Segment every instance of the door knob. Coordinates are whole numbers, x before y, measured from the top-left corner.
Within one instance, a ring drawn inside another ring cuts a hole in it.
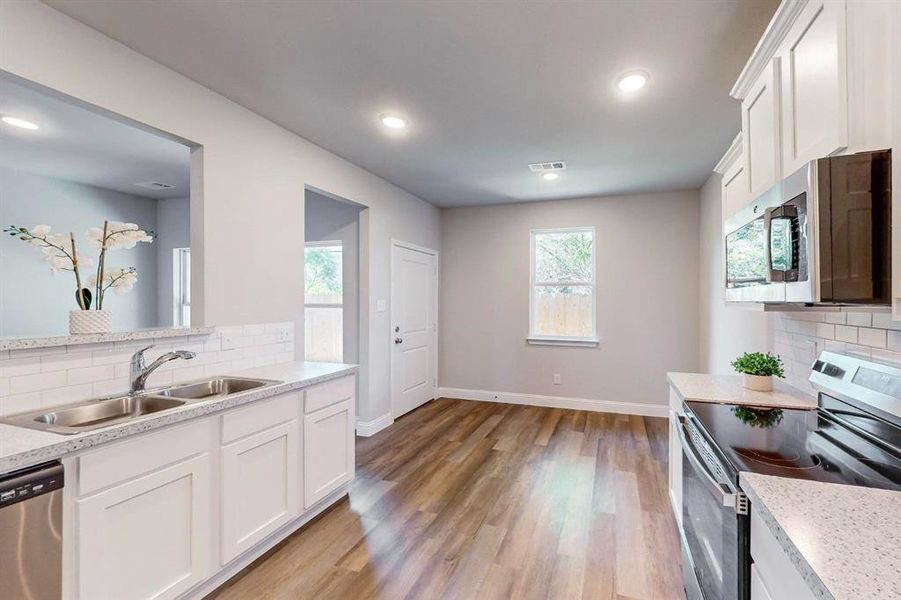
[[[401,344],[403,341],[403,339],[399,337],[398,337],[394,339],[394,343],[397,344]]]

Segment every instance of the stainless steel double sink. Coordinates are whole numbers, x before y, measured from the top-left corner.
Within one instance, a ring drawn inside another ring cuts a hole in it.
[[[137,395],[128,395],[85,401],[53,408],[21,413],[0,419],[0,423],[63,434],[75,434],[130,421],[146,415],[163,412],[188,404],[223,398],[240,393],[280,383],[279,381],[248,378],[216,377],[201,381],[146,391]]]

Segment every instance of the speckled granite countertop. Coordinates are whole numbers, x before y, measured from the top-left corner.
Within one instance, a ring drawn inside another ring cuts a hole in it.
[[[0,424],[0,474],[45,461],[61,458],[69,453],[172,424],[221,411],[294,390],[300,389],[357,372],[357,366],[334,363],[292,362],[221,374],[230,376],[277,380],[283,383],[252,390],[221,399],[190,403],[180,407],[133,420],[129,422],[74,435],[64,435]]]
[[[741,486],[816,597],[826,599],[873,600],[901,598],[901,492],[777,477],[743,472],[740,476]]]
[[[696,401],[727,404],[736,404],[765,407],[813,409],[817,407],[817,401],[815,397],[807,395],[800,391],[777,379],[772,392],[759,392],[743,388],[741,375],[723,375],[671,372],[666,375],[670,384],[684,401]]]

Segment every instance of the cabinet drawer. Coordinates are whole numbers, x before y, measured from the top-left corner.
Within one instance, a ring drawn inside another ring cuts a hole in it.
[[[355,393],[355,377],[349,376],[312,387],[307,390],[305,394],[305,413],[310,413],[331,405],[354,397]]]
[[[265,401],[252,403],[246,406],[231,411],[222,416],[222,444],[227,443],[299,417],[299,411],[300,393],[289,393]]]
[[[213,443],[213,433],[211,420],[207,418],[155,432],[148,433],[132,439],[102,447],[86,453],[78,458],[78,494],[82,496],[114,484],[132,479],[183,459],[209,450]]]
[[[813,594],[776,538],[770,530],[756,509],[752,505],[751,518],[751,554],[757,576],[767,592],[767,596],[762,596],[768,600],[815,600]],[[757,598],[752,596],[752,600]]]

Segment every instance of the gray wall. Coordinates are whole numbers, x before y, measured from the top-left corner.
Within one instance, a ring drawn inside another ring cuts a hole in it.
[[[0,221],[3,227],[11,225],[32,227],[38,224],[49,224],[56,233],[74,232],[77,244],[96,261],[96,251],[88,246],[83,234],[91,227],[102,226],[104,219],[134,222],[148,230],[157,230],[156,200],[31,174],[0,167]],[[70,272],[62,272],[52,275],[47,265],[42,261],[39,249],[4,234],[0,239],[0,270],[3,280],[0,286],[0,335],[9,336],[68,334],[68,312],[77,308],[74,297],[75,283]],[[135,266],[138,270],[139,281],[130,293],[122,295],[110,291],[104,306],[114,313],[114,328],[120,330],[153,327],[157,325],[156,260],[155,244],[140,244],[133,249],[110,251],[107,261],[107,267]],[[87,269],[82,273],[84,286],[93,269]]]
[[[329,198],[310,190],[305,190],[305,238],[306,242],[341,240],[343,248],[343,290],[344,294],[343,327],[343,335],[344,363],[359,363],[358,337],[359,325],[359,226],[360,208]]]
[[[157,201],[156,215],[157,227],[156,231],[158,236],[154,243],[157,255],[157,324],[162,327],[169,327],[173,325],[173,248],[179,248],[190,247],[190,207],[188,198],[177,198]]]
[[[296,267],[303,260],[303,189],[308,185],[358,202],[371,209],[363,214],[363,326],[362,336],[368,347],[369,369],[361,375],[359,418],[369,420],[390,412],[390,307],[375,308],[389,299],[391,239],[396,238],[433,249],[440,246],[440,210],[405,191],[335,155],[53,9],[39,2],[0,3],[0,69],[202,145],[192,153],[192,251],[195,265],[194,308],[200,324],[231,325],[296,320],[296,356],[303,356],[303,272]],[[253,273],[254,285],[235,285],[235,273]],[[250,230],[261,232],[252,245],[235,243]],[[122,82],[141,81],[140,93]],[[265,301],[261,301],[260,290],[266,290]]]
[[[699,258],[700,276],[699,363],[700,371],[719,374],[735,373],[729,363],[745,351],[766,351],[772,346],[772,325],[769,321],[770,315],[763,312],[726,303],[724,299],[721,176],[713,173],[701,190],[700,227],[701,244]]]
[[[699,197],[696,191],[479,207],[444,209],[442,227],[439,384],[446,387],[611,401],[666,404],[666,371],[696,371],[698,351],[698,313]],[[526,345],[529,323],[529,229],[592,225],[597,229],[597,320],[600,345],[596,348],[534,346]],[[552,384],[553,373],[561,374],[561,385]]]

